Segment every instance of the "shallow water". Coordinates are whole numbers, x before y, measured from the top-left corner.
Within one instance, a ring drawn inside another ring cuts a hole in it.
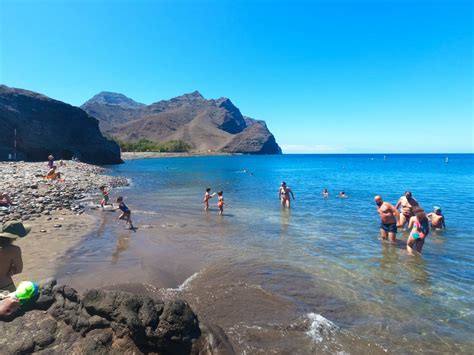
[[[448,165],[440,155],[363,155],[289,155],[283,156],[247,156],[168,158],[130,161],[113,169],[114,174],[130,177],[134,183],[130,188],[112,191],[112,196],[122,194],[132,211],[135,224],[140,228],[135,232],[125,230],[113,212],[99,212],[102,226],[80,246],[70,252],[61,277],[80,289],[107,284],[142,283],[162,296],[168,288],[188,299],[202,319],[222,326],[240,353],[262,352],[293,353],[348,351],[354,353],[378,353],[383,349],[400,352],[470,352],[474,344],[471,339],[474,332],[473,297],[474,266],[473,229],[470,216],[473,207],[474,183],[473,155],[450,155]],[[449,229],[442,232],[433,232],[427,237],[422,256],[407,256],[404,243],[408,234],[400,233],[398,246],[382,244],[378,238],[379,221],[373,201],[375,193],[394,204],[405,190],[410,190],[425,210],[430,211],[433,205],[441,205]],[[202,197],[206,187],[223,191],[227,205],[223,218],[217,215],[216,198],[211,200],[211,209],[207,214],[202,211]],[[291,211],[280,209],[277,189],[282,180],[286,180],[296,197]],[[350,196],[345,200],[337,199],[337,193],[343,190]],[[320,195],[323,188],[329,188],[330,197],[326,200]],[[175,289],[192,275],[196,275],[180,289]]]

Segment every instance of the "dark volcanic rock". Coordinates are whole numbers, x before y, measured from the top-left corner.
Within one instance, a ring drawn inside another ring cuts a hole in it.
[[[133,141],[144,138],[154,141],[166,142],[172,140],[182,140],[189,144],[194,152],[202,153],[213,152],[228,152],[258,154],[281,154],[281,150],[263,121],[258,121],[244,117],[236,106],[227,97],[214,100],[206,100],[198,91],[190,93],[167,100],[160,101],[147,106],[136,102],[120,94],[106,93],[99,93],[81,107],[91,115],[99,119],[101,127],[104,132],[122,140]]]
[[[0,85],[0,140],[0,160],[8,160],[8,155],[13,153],[14,132],[15,128],[17,132],[17,156],[18,160],[39,161],[44,161],[51,152],[58,159],[70,159],[74,155],[82,161],[95,164],[112,164],[121,163],[120,150],[117,144],[104,138],[99,129],[97,120],[81,109],[30,91]]]
[[[64,285],[56,285],[55,280],[49,279],[39,283],[41,291],[37,301],[32,303],[12,319],[0,321],[0,352],[15,354],[38,352],[53,354],[75,353],[80,354],[98,353],[103,354],[147,353],[172,354],[184,354],[191,353],[193,344],[201,335],[198,319],[186,302],[180,300],[163,302],[147,297],[118,291],[88,290],[82,298],[74,289]]]

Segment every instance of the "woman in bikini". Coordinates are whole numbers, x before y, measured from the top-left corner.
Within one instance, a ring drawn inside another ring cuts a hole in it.
[[[403,228],[408,221],[415,215],[415,208],[419,207],[418,203],[412,196],[411,191],[406,191],[404,196],[401,196],[396,205],[395,208],[398,209],[401,207],[400,219],[397,227]]]
[[[424,240],[429,233],[429,221],[426,213],[422,211],[418,211],[413,219],[410,220],[408,227],[411,231],[409,237],[407,241],[407,251],[409,254],[413,254],[413,247],[415,247],[416,251],[420,253],[422,252],[422,248],[424,244]]]
[[[280,187],[279,190],[279,198],[281,202],[281,206],[284,207],[290,208],[290,194],[294,201],[294,195],[292,191],[286,184],[286,182],[282,182]]]

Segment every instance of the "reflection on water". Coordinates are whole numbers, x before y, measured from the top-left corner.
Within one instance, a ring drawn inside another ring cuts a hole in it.
[[[112,192],[125,195],[137,225],[152,225],[156,228],[141,228],[131,237],[118,226],[112,214],[103,213],[98,238],[88,240],[81,252],[71,258],[75,262],[101,260],[100,269],[92,262],[82,268],[84,274],[75,274],[77,284],[86,285],[92,283],[85,273],[90,272],[97,284],[120,282],[143,282],[155,286],[176,287],[190,276],[206,267],[206,277],[193,280],[186,297],[208,294],[209,304],[196,304],[204,313],[211,312],[220,323],[231,318],[237,334],[253,324],[246,323],[249,317],[279,319],[277,302],[268,301],[281,297],[286,301],[284,313],[293,320],[308,314],[318,313],[345,329],[394,351],[411,352],[466,352],[472,344],[470,337],[474,330],[472,321],[474,265],[472,230],[470,219],[472,204],[474,197],[472,157],[452,157],[449,166],[437,163],[437,156],[393,156],[369,158],[365,156],[312,156],[255,157],[239,156],[132,161],[114,168],[115,173],[132,178],[134,182],[132,189]],[[411,190],[426,211],[434,204],[442,206],[450,229],[444,233],[433,232],[427,237],[422,256],[408,257],[405,248],[407,233],[400,233],[398,245],[381,244],[378,235],[380,222],[373,203],[373,196],[380,192],[386,200],[394,204],[404,190]],[[203,211],[202,192],[207,185],[224,189],[227,207],[222,218],[214,204],[207,213]],[[291,211],[281,208],[275,196],[282,179],[289,183],[298,198],[292,205]],[[244,303],[239,310],[235,306],[239,296],[244,297],[239,287],[262,288],[251,307]],[[250,334],[246,340],[254,345],[265,340],[264,331]],[[222,299],[222,309],[217,308],[208,290]],[[343,200],[337,198],[337,193],[344,190],[351,198]],[[330,197],[324,200],[319,191],[327,186]],[[240,172],[245,168],[256,173],[251,177]],[[282,349],[296,349],[287,344],[280,344]],[[244,311],[243,306],[253,309],[254,314]]]
[[[116,264],[118,260],[121,253],[128,249],[130,240],[130,232],[126,234],[124,232],[120,235],[117,241],[116,249],[115,250],[112,254],[112,264]]]

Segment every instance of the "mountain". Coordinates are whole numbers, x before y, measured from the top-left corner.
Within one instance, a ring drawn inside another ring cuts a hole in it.
[[[243,116],[238,108],[227,98],[212,99],[207,100],[197,91],[167,100],[163,100],[149,105],[141,104],[121,94],[106,92],[102,92],[96,95],[81,106],[85,111],[99,120],[102,131],[121,140],[134,141],[141,139],[163,142],[174,140],[182,140],[191,146],[193,152],[227,152],[257,154],[281,154],[281,150],[274,137],[268,129],[264,121],[256,120]]]
[[[0,160],[8,160],[8,155],[14,153],[15,130],[16,128],[17,160],[39,161],[46,160],[50,152],[58,159],[69,159],[73,156],[78,157],[81,161],[96,164],[112,164],[121,163],[120,150],[117,144],[106,139],[100,132],[97,119],[89,115],[83,110],[60,101],[55,100],[35,92],[0,85]]]

